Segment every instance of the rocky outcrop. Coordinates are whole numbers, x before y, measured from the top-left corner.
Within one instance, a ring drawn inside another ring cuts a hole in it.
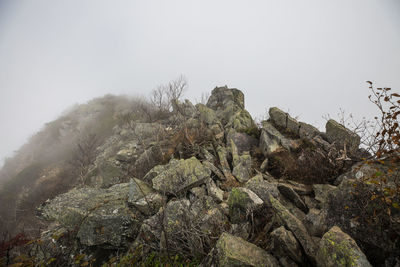
[[[394,264],[399,256],[397,213],[391,210],[394,220],[389,228],[379,224],[371,226],[359,222],[363,211],[358,208],[354,193],[354,184],[376,173],[375,167],[355,166],[349,170],[350,159],[357,160],[354,154],[358,148],[357,137],[341,126],[329,121],[326,135],[311,125],[298,121],[278,108],[269,109],[270,118],[258,129],[244,106],[244,94],[237,89],[218,87],[213,90],[207,105],[176,101],[172,104],[174,111],[157,123],[138,123],[115,130],[115,134],[100,148],[100,152],[86,178],[88,186],[77,188],[46,202],[39,210],[42,218],[56,223],[43,236],[47,243],[63,246],[63,241],[51,241],[52,234],[74,232],[75,241],[68,256],[82,252],[86,258],[94,258],[95,251],[105,252],[109,258],[132,259],[132,251],[141,259],[170,256],[201,262],[201,266],[370,266],[367,257],[379,259],[371,264],[379,266]],[[49,249],[46,257],[53,257],[59,253]],[[372,192],[379,189],[372,184],[366,184]],[[342,157],[345,142],[348,146],[346,157]],[[120,255],[126,252],[126,257]]]

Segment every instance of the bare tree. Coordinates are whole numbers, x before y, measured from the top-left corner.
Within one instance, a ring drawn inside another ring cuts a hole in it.
[[[155,105],[158,109],[158,110],[162,112],[166,112],[170,111],[172,106],[172,102],[180,99],[187,88],[188,85],[187,80],[182,74],[181,76],[165,85],[159,86],[151,92],[150,99],[151,103]]]

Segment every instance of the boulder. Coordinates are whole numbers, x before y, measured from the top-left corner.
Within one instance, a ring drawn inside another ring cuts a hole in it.
[[[297,263],[301,264],[303,261],[302,250],[300,245],[297,241],[293,234],[289,231],[285,229],[286,228],[282,226],[271,232],[270,236],[272,241],[271,248],[274,254],[280,258],[287,256]]]
[[[324,234],[319,244],[319,248],[317,256],[317,262],[318,266],[330,267],[343,266],[356,266],[365,267],[372,266],[368,261],[365,255],[357,245],[355,241],[348,235],[342,231],[339,227],[333,226],[328,232]]]
[[[218,203],[222,202],[224,198],[224,191],[219,188],[212,179],[209,179],[206,184],[207,188],[208,195],[210,196]]]
[[[245,185],[244,187],[247,188],[257,194],[264,202],[268,202],[269,200],[269,196],[271,195],[276,198],[279,196],[279,192],[277,188],[277,183],[272,183],[267,181],[263,179],[263,175],[259,174],[250,179]]]
[[[279,190],[281,194],[291,201],[301,210],[306,213],[308,212],[308,208],[301,198],[300,197],[291,187],[284,184],[279,184],[278,186],[278,190]]]
[[[150,193],[145,196],[144,197],[132,202],[131,203],[132,206],[141,212],[146,216],[151,216],[158,212],[161,207],[162,207],[164,202],[166,201],[166,197],[165,197],[158,193],[152,192],[154,193]]]
[[[43,219],[57,222],[68,230],[78,229],[77,236],[82,244],[88,246],[99,245],[103,244],[118,247],[127,245],[128,240],[136,237],[141,223],[144,219],[140,212],[135,212],[129,209],[126,199],[128,198],[130,187],[129,183],[115,185],[107,189],[88,188],[74,189],[64,194],[58,196],[54,199],[46,203],[43,207],[39,208],[39,213]]]
[[[153,184],[153,188],[161,192],[174,195],[183,194],[188,190],[201,184],[205,183],[206,180],[210,178],[211,171],[207,168],[202,165],[201,162],[194,157],[184,160],[180,160],[179,163],[175,164],[171,167],[167,169],[152,179]]]
[[[313,208],[311,208],[306,216],[305,220],[305,224],[310,234],[314,236],[321,237],[328,229],[326,218],[327,214],[326,210],[322,210]]]
[[[311,139],[321,134],[319,130],[315,127],[309,124],[303,122],[299,122],[299,134],[300,138],[305,139],[305,138],[309,138]]]
[[[85,181],[90,185],[94,187],[107,188],[113,185],[121,182],[124,176],[124,172],[122,168],[116,165],[114,161],[110,157],[110,159],[100,161],[94,168],[90,170],[86,176]]]
[[[220,267],[239,267],[243,266],[256,267],[262,267],[266,266],[271,267],[278,267],[279,264],[275,258],[267,252],[253,244],[248,242],[243,239],[239,237],[234,236],[227,233],[223,233],[220,237],[216,245],[215,250],[216,250],[213,259]]]
[[[270,118],[274,125],[275,125],[279,128],[288,130],[289,131],[294,134],[298,135],[300,126],[298,122],[287,113],[283,111],[276,107],[269,108],[269,112]]]
[[[255,211],[263,207],[264,202],[253,192],[246,188],[242,188],[232,188],[228,199],[229,211],[230,221],[233,223],[238,223],[245,222],[250,214]]]
[[[320,202],[322,206],[324,205],[327,200],[330,193],[336,189],[336,187],[329,184],[315,184],[311,187],[313,187],[314,195],[315,195],[315,199]]]
[[[315,262],[315,260],[317,249],[316,245],[306,229],[302,222],[289,212],[287,208],[281,204],[278,200],[271,196],[270,197],[270,204],[275,213],[276,213],[277,217],[284,226],[293,233],[296,238],[302,246],[306,254],[310,261]]]
[[[330,119],[326,124],[326,136],[329,142],[332,143],[334,142],[338,149],[344,149],[344,145],[346,145],[347,151],[351,153],[355,153],[357,150],[360,144],[360,137],[345,127],[334,120]]]
[[[245,133],[235,131],[234,129],[230,129],[228,133],[226,139],[226,143],[228,147],[231,143],[232,140],[235,145],[236,145],[239,154],[243,154],[246,151],[251,151],[253,148],[258,146],[258,141],[256,138]]]
[[[293,142],[284,137],[270,122],[264,121],[262,123],[262,129],[260,137],[260,141],[259,146],[264,155],[267,156],[274,152],[275,152],[283,148],[290,151],[294,146]]]

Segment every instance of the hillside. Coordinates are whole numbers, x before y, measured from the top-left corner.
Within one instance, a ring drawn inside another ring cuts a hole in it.
[[[51,266],[296,266],[400,266],[400,213],[397,196],[389,198],[398,186],[398,162],[372,159],[360,146],[360,137],[334,120],[327,121],[325,133],[306,123],[300,122],[276,107],[269,108],[269,119],[257,125],[245,107],[245,96],[240,90],[217,86],[211,93],[206,104],[196,104],[173,97],[171,103],[155,105],[141,99],[111,96],[106,96],[75,107],[55,121],[48,124],[25,145],[20,149],[15,157],[7,161],[0,173],[2,185],[0,193],[0,231],[9,234],[0,245],[1,264],[20,263],[30,267],[41,263]]]

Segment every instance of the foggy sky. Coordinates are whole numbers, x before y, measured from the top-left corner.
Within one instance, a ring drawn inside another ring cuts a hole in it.
[[[42,0],[28,1],[0,0],[0,160],[10,155],[46,123],[58,117],[63,110],[77,102],[82,103],[107,93],[147,95],[153,88],[184,74],[189,82],[189,89],[185,96],[192,100],[199,99],[202,92],[211,91],[215,86],[224,85],[241,89],[245,93],[246,107],[254,117],[265,113],[268,107],[277,106],[306,122],[314,124],[323,130],[324,121],[321,116],[328,113],[335,115],[340,108],[359,116],[372,117],[376,109],[368,101],[368,87],[365,81],[371,80],[381,87],[390,87],[400,92],[400,0],[291,0],[236,1],[232,0],[182,0],[104,1],[98,0],[72,1]]]

